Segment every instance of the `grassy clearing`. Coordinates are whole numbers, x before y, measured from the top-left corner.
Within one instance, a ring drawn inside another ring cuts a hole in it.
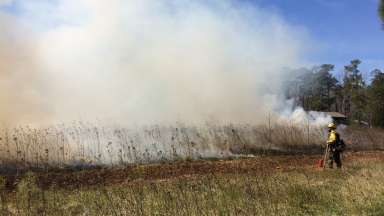
[[[297,170],[286,172],[276,172],[272,174],[263,173],[255,174],[210,174],[195,176],[186,176],[166,180],[146,181],[138,179],[132,182],[110,186],[99,185],[90,187],[83,187],[72,190],[68,190],[53,186],[48,189],[43,190],[37,186],[34,173],[27,173],[18,184],[14,192],[2,190],[1,197],[1,207],[2,215],[384,215],[384,162],[362,162],[349,165],[344,171]]]

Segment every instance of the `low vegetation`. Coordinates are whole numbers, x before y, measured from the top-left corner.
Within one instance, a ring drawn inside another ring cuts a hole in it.
[[[183,176],[160,180],[141,180],[139,171],[136,180],[120,184],[87,186],[70,189],[52,185],[47,188],[38,186],[37,177],[32,173],[26,173],[14,190],[6,190],[3,182],[1,193],[1,207],[2,215],[383,215],[384,189],[384,162],[364,162],[360,161],[348,165],[346,169],[341,171],[328,170],[322,171],[311,169],[297,169],[289,171],[262,172],[253,174],[241,173],[209,173],[197,176]]]

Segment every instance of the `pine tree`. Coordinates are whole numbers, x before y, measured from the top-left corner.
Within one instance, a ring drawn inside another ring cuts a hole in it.
[[[311,69],[307,69],[305,68],[294,71],[292,74],[297,74],[295,78],[289,82],[287,90],[287,97],[294,100],[295,104],[302,107],[306,110],[326,111],[330,111],[334,105],[336,98],[335,90],[337,86],[338,81],[334,78],[330,72],[334,69],[334,65],[328,64],[323,64],[323,65],[315,67]]]
[[[343,83],[343,92],[344,96],[343,99],[343,103],[344,113],[352,120],[357,120],[359,123],[366,118],[365,112],[366,104],[366,100],[365,83],[362,75],[358,67],[361,63],[361,61],[357,59],[351,61],[350,65],[345,66],[344,72],[345,72]]]
[[[338,82],[336,78],[333,77],[331,73],[334,69],[334,65],[328,64],[323,64],[316,70],[314,78],[314,82],[315,94],[319,103],[317,107],[317,110],[324,111],[331,111],[332,107],[335,101],[335,93],[334,93],[336,86]]]
[[[370,86],[369,87],[368,91],[369,99],[369,109],[371,116],[371,123],[373,126],[384,127],[384,73],[381,71],[377,69],[373,70],[374,77]]]

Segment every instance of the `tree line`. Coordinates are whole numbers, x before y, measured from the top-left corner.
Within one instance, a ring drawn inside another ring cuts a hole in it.
[[[367,80],[363,77],[362,72],[359,67],[362,62],[358,59],[354,59],[348,65],[344,66],[342,78],[338,79],[332,74],[336,66],[330,64],[325,64],[311,68],[303,68],[296,70],[292,70],[290,74],[292,78],[287,82],[286,89],[286,97],[293,100],[296,106],[300,106],[307,110],[331,112],[340,112],[347,116],[350,123],[365,123],[377,127],[384,127],[384,71],[377,69],[371,70],[371,79]]]

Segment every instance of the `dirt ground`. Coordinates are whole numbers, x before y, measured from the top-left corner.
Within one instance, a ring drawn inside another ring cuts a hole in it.
[[[164,180],[175,178],[192,178],[212,174],[235,174],[266,175],[279,171],[289,171],[303,169],[313,169],[321,170],[316,165],[317,161],[323,157],[320,155],[297,155],[293,156],[262,156],[246,157],[228,160],[210,160],[188,161],[180,161],[146,165],[133,165],[122,168],[95,168],[79,170],[51,170],[47,172],[37,172],[39,185],[44,188],[48,188],[52,186],[68,189],[72,189],[102,185],[126,184],[143,181]],[[367,151],[365,152],[347,152],[343,154],[343,162],[346,167],[354,162],[373,161],[384,161],[384,151]],[[22,176],[11,175],[6,176],[8,189],[13,189]]]

